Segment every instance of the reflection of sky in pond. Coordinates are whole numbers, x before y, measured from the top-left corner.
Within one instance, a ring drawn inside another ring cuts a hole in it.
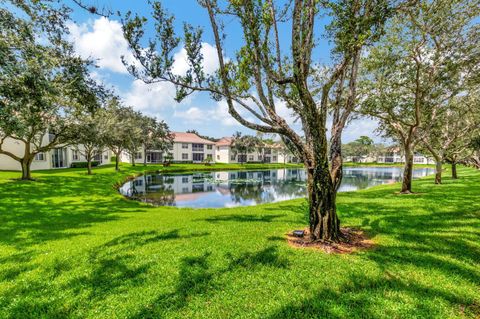
[[[196,208],[224,207],[250,206],[264,203],[275,202],[304,197],[306,193],[306,175],[304,169],[266,169],[268,170],[242,171],[226,171],[180,174],[148,174],[140,176],[126,183],[119,189],[123,195],[142,201],[161,206],[191,207]],[[403,171],[402,167],[346,167],[339,192],[352,191],[368,188],[377,185],[401,181]],[[414,169],[413,178],[418,178],[433,173],[434,169],[428,168]]]

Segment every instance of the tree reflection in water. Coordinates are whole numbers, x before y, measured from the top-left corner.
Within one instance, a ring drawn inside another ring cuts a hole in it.
[[[306,175],[303,169],[273,169],[268,170],[242,171],[223,171],[203,173],[161,174],[146,174],[124,184],[118,191],[130,198],[160,206],[199,207],[228,207],[253,205],[304,197],[306,193]],[[354,167],[345,169],[344,176],[340,191],[353,191],[370,187],[376,185],[394,182],[401,179],[401,168],[391,167]],[[414,170],[414,177],[421,177],[432,173],[434,169],[426,168]]]

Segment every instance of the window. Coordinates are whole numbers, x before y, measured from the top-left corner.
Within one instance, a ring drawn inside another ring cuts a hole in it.
[[[135,159],[142,159],[142,152],[137,152],[135,155]]]
[[[273,161],[276,162],[277,160],[277,156],[273,156]]]
[[[236,155],[231,155],[231,159],[233,162],[236,158]]]
[[[258,155],[258,160],[261,161],[262,161],[262,157],[263,159],[262,155]]]
[[[249,155],[248,159],[249,161],[253,161],[254,160],[254,156],[253,155]]]
[[[104,157],[105,160],[108,160],[109,156],[108,158],[108,154],[105,154]]]
[[[220,149],[220,147],[215,148],[217,149],[218,152]]]
[[[217,160],[220,160],[220,155],[217,155]]]
[[[212,150],[213,148],[213,146],[211,145],[207,145],[207,150]]]
[[[41,153],[38,153],[36,154],[34,159],[36,160],[34,161],[45,161],[45,155],[42,151]]]
[[[182,160],[188,160],[188,153],[182,153]]]
[[[185,183],[183,184],[188,183],[188,177],[182,177],[182,183]]]
[[[188,144],[186,143],[182,143],[182,149],[188,149]]]
[[[206,159],[211,161],[213,158],[212,159],[212,154],[207,154],[206,157]]]
[[[133,181],[134,186],[143,186],[143,180],[139,179],[138,180],[134,180],[134,183]]]
[[[76,161],[79,160],[79,152],[76,150],[72,150],[72,160]]]
[[[195,151],[199,151],[203,152],[204,149],[204,145],[202,144],[192,144],[192,150]]]
[[[182,193],[188,193],[189,192],[189,188],[188,187],[184,187],[183,189],[182,187]]]

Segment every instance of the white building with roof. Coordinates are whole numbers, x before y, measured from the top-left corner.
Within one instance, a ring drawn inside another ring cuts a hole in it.
[[[156,150],[148,150],[144,152],[143,148],[140,148],[138,153],[135,156],[135,162],[144,162],[144,154],[146,154],[146,163],[162,163],[168,154],[172,156],[172,162],[195,163],[200,163],[208,160],[213,162],[215,158],[215,142],[203,138],[194,133],[177,132],[173,132],[173,144],[168,153],[169,154]],[[131,156],[126,152],[124,152],[121,157],[121,162],[131,162]]]
[[[296,163],[298,159],[289,153],[287,154],[281,151],[281,146],[278,144],[266,144],[262,147],[255,149],[255,151],[244,154],[237,153],[232,149],[233,137],[224,137],[215,143],[215,162],[222,163],[292,163]]]

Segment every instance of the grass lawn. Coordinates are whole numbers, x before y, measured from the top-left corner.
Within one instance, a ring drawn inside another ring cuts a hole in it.
[[[375,249],[348,255],[331,255],[309,250],[293,249],[286,244],[284,233],[306,226],[306,201],[301,199],[252,207],[200,210],[154,207],[125,199],[115,191],[114,184],[143,170],[143,166],[122,166],[122,173],[114,173],[112,166],[95,169],[93,176],[87,176],[84,169],[76,169],[34,172],[35,182],[12,181],[18,172],[0,172],[0,318],[348,318],[478,318],[480,314],[480,171],[459,167],[460,180],[454,181],[445,176],[443,185],[433,185],[433,176],[413,182],[416,195],[396,195],[399,185],[385,185],[362,191],[339,194],[338,208],[342,224],[363,228],[376,242]],[[199,167],[188,165],[173,165],[169,170]],[[214,165],[209,169],[230,168],[234,165]]]

